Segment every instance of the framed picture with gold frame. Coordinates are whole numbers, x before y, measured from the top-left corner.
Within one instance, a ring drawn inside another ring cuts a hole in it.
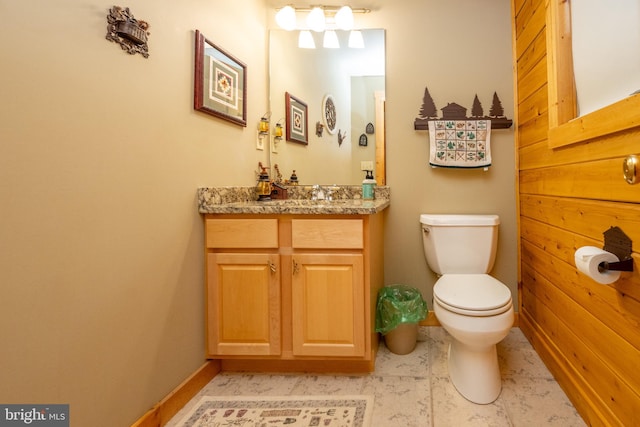
[[[232,55],[210,41],[198,30],[196,30],[194,99],[194,109],[206,113],[242,126],[246,126],[247,78],[247,66]]]
[[[285,93],[286,113],[286,138],[288,141],[300,143],[307,145],[308,143],[308,112],[306,103],[287,92]]]

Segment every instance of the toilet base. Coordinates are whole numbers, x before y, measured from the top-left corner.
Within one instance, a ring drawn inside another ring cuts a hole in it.
[[[449,348],[448,361],[449,375],[452,382],[460,394],[471,402],[479,404],[489,404],[497,399],[501,391],[501,379],[498,362],[496,345],[485,346],[480,348],[473,348],[465,345],[453,339]]]

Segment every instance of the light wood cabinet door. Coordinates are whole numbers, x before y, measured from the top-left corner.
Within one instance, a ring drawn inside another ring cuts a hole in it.
[[[207,260],[207,313],[208,317],[207,328],[207,347],[210,355],[279,355],[281,351],[281,325],[280,274],[279,255],[256,253],[209,253]]]
[[[364,274],[362,254],[293,254],[292,259],[292,336],[294,356],[344,356],[363,357],[365,351]]]

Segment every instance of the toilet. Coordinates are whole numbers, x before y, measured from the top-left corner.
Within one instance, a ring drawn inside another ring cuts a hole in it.
[[[501,379],[497,357],[496,344],[506,337],[515,320],[511,293],[508,287],[488,274],[494,265],[500,219],[497,215],[452,215],[422,214],[420,218],[425,256],[430,269],[440,276],[433,287],[433,310],[440,324],[452,337],[448,357],[448,367],[450,379],[460,394],[468,400],[478,404],[488,404],[496,400],[501,391]]]

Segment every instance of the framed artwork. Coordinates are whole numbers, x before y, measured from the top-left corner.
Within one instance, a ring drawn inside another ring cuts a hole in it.
[[[336,106],[335,101],[332,95],[328,94],[323,98],[322,107],[323,117],[327,131],[331,134],[335,134],[337,127],[337,117]]]
[[[363,134],[360,135],[359,140],[359,146],[367,146],[368,144],[368,139],[367,135],[363,133]]]
[[[292,95],[287,91],[285,95],[286,109],[286,140],[299,143],[308,144],[308,121],[307,104]]]
[[[247,68],[245,64],[207,39],[200,31],[196,30],[195,67],[194,102],[194,109],[215,116],[242,126],[246,126],[246,97]]]

